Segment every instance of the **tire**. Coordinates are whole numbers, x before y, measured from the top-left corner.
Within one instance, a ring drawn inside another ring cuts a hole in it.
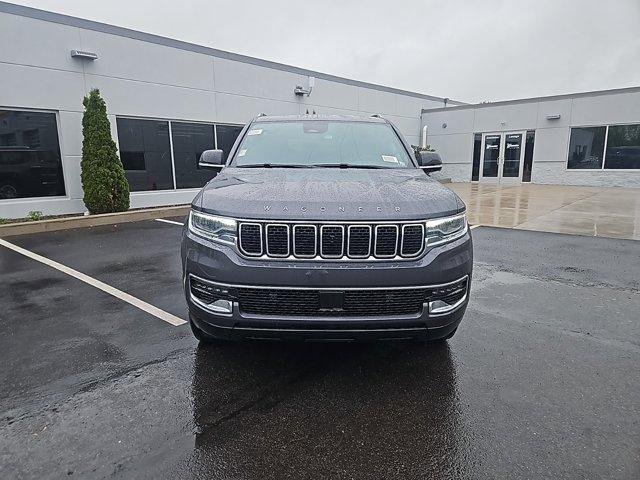
[[[14,199],[19,197],[19,192],[16,186],[10,183],[0,184],[0,199]]]
[[[201,344],[214,345],[219,344],[217,345],[222,345],[227,343],[226,341],[212,336],[206,333],[196,326],[190,317],[189,322],[192,332],[195,337]]]

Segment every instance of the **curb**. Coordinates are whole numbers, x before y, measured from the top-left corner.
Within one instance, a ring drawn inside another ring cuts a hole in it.
[[[186,215],[190,209],[190,205],[182,205],[178,206],[162,207],[155,208],[135,210],[123,212],[73,217],[0,225],[0,237],[38,233],[61,230],[99,226],[133,222],[152,219],[169,216],[179,216]]]

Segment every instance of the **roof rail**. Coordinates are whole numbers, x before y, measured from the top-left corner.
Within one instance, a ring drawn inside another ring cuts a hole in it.
[[[263,113],[261,113],[257,115],[257,118],[264,117],[268,115],[264,113]]]

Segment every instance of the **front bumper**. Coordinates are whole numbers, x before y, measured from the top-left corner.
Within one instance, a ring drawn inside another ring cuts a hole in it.
[[[417,259],[408,261],[372,262],[341,262],[281,261],[246,259],[237,254],[233,247],[212,242],[194,235],[185,229],[182,247],[184,289],[192,321],[200,330],[215,337],[229,339],[251,338],[308,339],[328,339],[339,340],[405,338],[436,339],[445,337],[456,328],[462,319],[468,302],[473,260],[471,233],[451,243],[433,248]],[[232,312],[222,314],[213,312],[190,294],[189,280],[192,276],[213,284],[253,287],[319,289],[373,289],[423,286],[427,288],[454,282],[467,277],[467,291],[463,301],[447,314],[431,315],[426,304],[421,312],[401,315],[349,316],[285,316],[261,315],[243,312],[237,302],[233,302]]]

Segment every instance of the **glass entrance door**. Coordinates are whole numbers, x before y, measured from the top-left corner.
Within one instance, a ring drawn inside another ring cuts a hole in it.
[[[510,132],[506,133],[488,133],[483,135],[482,150],[482,169],[480,178],[482,181],[507,183],[512,182],[520,182],[522,177],[523,162],[524,150],[523,145],[525,136],[525,132]]]
[[[481,178],[488,181],[495,180],[497,183],[499,175],[499,167],[502,150],[502,134],[483,134],[483,151]]]

